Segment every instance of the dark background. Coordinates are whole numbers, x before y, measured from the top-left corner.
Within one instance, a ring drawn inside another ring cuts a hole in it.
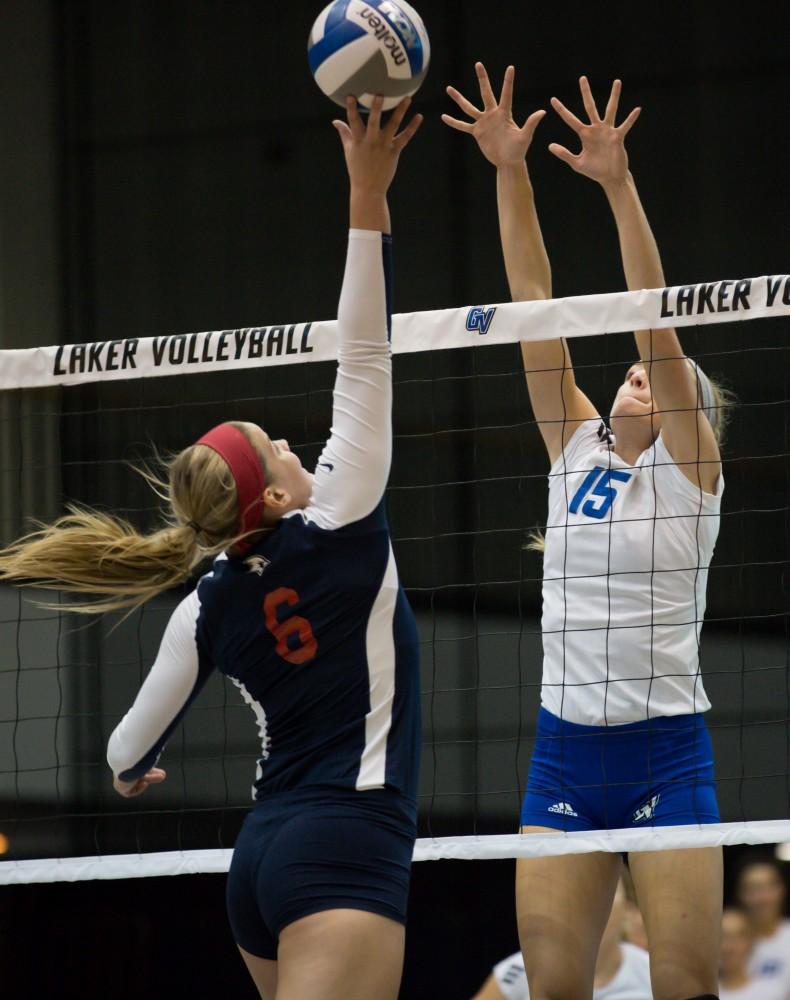
[[[305,58],[306,35],[321,3],[3,0],[0,17],[0,349],[329,318],[335,315],[345,242],[347,184],[330,105],[311,81]],[[433,46],[432,69],[414,105],[428,120],[404,159],[391,198],[396,239],[396,312],[506,300],[497,232],[493,172],[469,139],[442,126],[448,81],[474,98],[473,60],[482,58],[497,82],[508,62],[517,64],[516,116],[520,120],[555,94],[578,110],[576,79],[584,71],[602,100],[614,75],[624,79],[623,110],[645,108],[629,140],[631,163],[657,236],[669,284],[787,272],[789,79],[787,5],[761,4],[730,14],[719,4],[525,4],[420,1]],[[526,403],[515,348],[418,355],[396,363],[396,455],[389,503],[401,574],[420,616],[425,645],[426,749],[422,794],[423,832],[513,829],[538,687],[533,648],[538,639],[539,561],[522,550],[523,532],[543,518],[543,458]],[[735,325],[683,340],[711,371],[720,371],[741,400],[726,456],[728,492],[710,591],[706,680],[718,709],[713,720],[726,819],[787,816],[788,374],[786,335],[774,322]],[[216,417],[266,420],[311,458],[327,430],[330,366],[214,379],[164,379],[26,400],[1,398],[3,465],[3,537],[19,532],[21,512],[49,514],[69,495],[148,518],[151,499],[117,467],[151,440],[180,448]],[[252,996],[226,926],[220,876],[5,888],[0,891],[0,977],[8,996]],[[473,993],[492,963],[516,947],[511,862],[442,862],[415,866],[403,998],[461,1000]],[[113,802],[101,761],[103,743],[139,679],[168,603],[113,634],[88,629],[60,655],[62,628],[1,593],[5,650],[45,641],[58,650],[58,687],[68,702],[68,754],[54,736],[61,801]],[[539,128],[530,163],[558,296],[623,288],[614,231],[602,193],[547,154],[549,141],[573,142],[552,113]],[[580,379],[603,410],[634,350],[628,337],[605,337],[573,345]],[[47,788],[35,795],[35,760],[16,757],[17,786],[2,784],[5,816],[47,815]],[[111,829],[69,829],[66,854],[123,849]],[[186,790],[189,764],[217,760],[187,727],[178,764]],[[13,755],[44,741],[32,718],[24,732],[3,714],[0,738],[13,727]],[[20,716],[19,672],[14,661],[0,691]],[[57,425],[57,477],[46,471],[35,442],[51,443]],[[517,760],[493,797],[485,781],[500,773],[500,752]],[[231,843],[237,814],[221,815],[219,843]],[[138,819],[134,834],[151,850],[159,833]],[[245,785],[251,752],[248,743],[233,749]],[[134,667],[108,682],[107,649],[112,669],[124,666],[123,648]],[[184,820],[178,843],[192,847],[193,830]],[[476,641],[459,643],[470,622]]]

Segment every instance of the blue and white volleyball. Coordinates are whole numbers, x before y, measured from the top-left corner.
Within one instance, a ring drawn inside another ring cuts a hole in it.
[[[314,24],[308,40],[308,57],[311,70],[320,89],[337,104],[343,106],[348,95],[355,95],[361,107],[369,109],[375,94],[384,95],[384,110],[392,109],[403,97],[415,94],[426,75],[430,58],[430,44],[426,29],[418,13],[404,0],[335,0],[320,13]]]

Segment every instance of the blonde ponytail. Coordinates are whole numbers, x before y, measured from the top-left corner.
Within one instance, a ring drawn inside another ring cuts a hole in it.
[[[544,533],[539,529],[536,528],[527,535],[527,541],[524,547],[525,550],[538,552],[542,555],[545,553],[546,541]]]
[[[119,610],[130,611],[159,594],[184,582],[205,558],[220,553],[240,540],[236,486],[226,462],[215,452],[206,446],[193,445],[162,464],[167,473],[166,479],[145,466],[135,468],[168,506],[164,526],[150,534],[141,534],[128,520],[89,508],[69,506],[67,514],[25,536],[0,552],[0,580],[10,580],[18,585],[56,590],[68,593],[95,595],[98,599],[81,602],[61,602],[51,607],[82,613],[100,613]],[[233,423],[245,434],[244,425]]]

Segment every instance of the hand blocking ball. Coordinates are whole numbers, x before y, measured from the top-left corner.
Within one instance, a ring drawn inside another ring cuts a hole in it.
[[[336,0],[323,9],[315,21],[308,40],[308,57],[311,70],[320,89],[337,104],[344,106],[347,95],[355,95],[361,108],[369,109],[375,94],[384,95],[383,109],[388,110],[396,106],[402,98],[415,94],[426,75],[430,58],[430,42],[422,20],[412,6],[404,0]]]

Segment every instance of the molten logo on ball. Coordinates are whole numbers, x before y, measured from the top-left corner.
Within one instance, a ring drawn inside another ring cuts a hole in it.
[[[373,31],[373,35],[385,49],[389,51],[396,66],[401,66],[407,63],[408,59],[397,37],[390,29],[387,23],[372,10],[366,6],[360,13],[361,21],[367,21]]]

